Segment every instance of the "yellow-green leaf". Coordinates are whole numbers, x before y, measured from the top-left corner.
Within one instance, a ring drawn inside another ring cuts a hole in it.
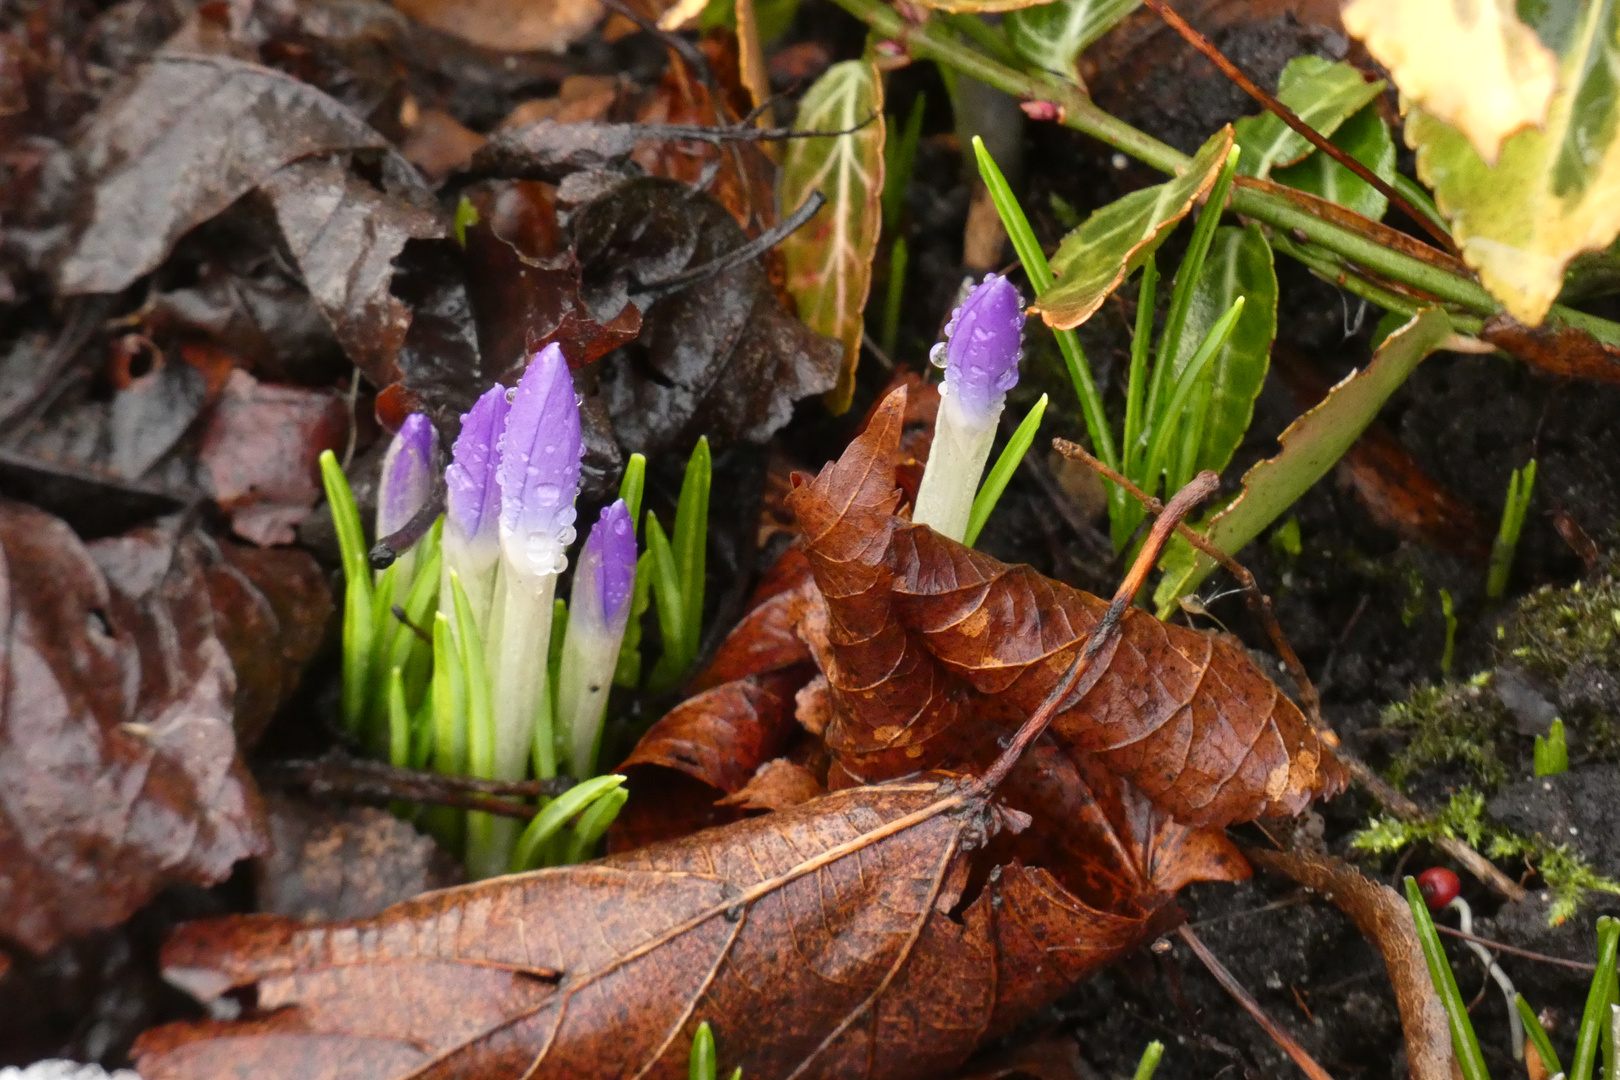
[[[1060,74],[1071,81],[1079,83],[1076,63],[1080,53],[1139,6],[1142,0],[1060,0],[1010,12],[1003,23],[1009,42],[1020,55],[1043,68]]]
[[[1559,82],[1558,62],[1534,31],[1517,18],[1514,0],[1353,0],[1342,11],[1343,24],[1392,75],[1406,101],[1461,131],[1483,158],[1493,162],[1504,140],[1516,130],[1542,123]],[[1559,0],[1548,7],[1575,8],[1576,0]]]
[[[1050,265],[1058,280],[1039,296],[1035,307],[1049,326],[1060,329],[1074,328],[1087,320],[1125,279],[1140,266],[1213,184],[1231,148],[1234,131],[1227,125],[1208,140],[1180,175],[1162,184],[1136,191],[1095,211],[1086,221],[1064,238]]]
[[[850,406],[863,329],[863,312],[871,282],[872,262],[880,232],[884,163],[883,89],[875,65],[865,57],[829,67],[804,96],[795,125],[797,130],[844,131],[842,135],[791,140],[787,145],[778,186],[779,204],[786,213],[819,189],[828,203],[806,224],[780,245],[786,269],[786,286],[797,302],[799,317],[811,328],[844,344],[845,359],[837,386],[826,397],[833,412],[842,412]]]
[[[1451,223],[1465,261],[1478,272],[1481,282],[1519,321],[1529,325],[1540,324],[1558,294],[1567,265],[1579,252],[1605,249],[1620,231],[1620,79],[1620,44],[1616,0],[1593,0],[1574,27],[1561,66],[1562,89],[1552,98],[1544,128],[1523,130],[1505,140],[1494,166],[1480,156],[1464,133],[1428,111],[1413,110],[1407,119],[1406,138],[1416,151],[1419,176],[1435,191],[1436,204]]]
[[[1375,99],[1387,85],[1382,80],[1367,82],[1358,69],[1347,63],[1334,63],[1315,56],[1302,56],[1289,61],[1279,80],[1278,99],[1321,135],[1330,136],[1348,119]],[[1265,179],[1273,169],[1295,164],[1312,151],[1312,144],[1270,111],[1240,120],[1235,123],[1235,138],[1242,152],[1239,173]]]
[[[1204,535],[1220,550],[1234,555],[1282,514],[1337,462],[1375,417],[1380,407],[1422,360],[1440,346],[1452,331],[1450,319],[1440,308],[1428,308],[1387,338],[1367,368],[1338,383],[1323,401],[1295,420],[1279,437],[1280,453],[1255,465],[1244,476],[1239,496],[1211,519]],[[1195,590],[1214,568],[1213,559],[1196,552],[1177,536],[1160,562],[1164,573],[1154,597],[1161,618],[1167,616],[1179,598]]]

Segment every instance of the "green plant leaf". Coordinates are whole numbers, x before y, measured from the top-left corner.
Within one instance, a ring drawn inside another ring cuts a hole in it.
[[[1040,293],[1036,307],[1049,327],[1070,329],[1086,321],[1127,277],[1136,270],[1215,182],[1232,145],[1233,133],[1229,125],[1210,138],[1181,174],[1165,183],[1131,193],[1095,211],[1082,225],[1064,238],[1050,265],[1058,280]]]
[[[1141,0],[1061,0],[1014,11],[1004,19],[1003,26],[1014,49],[1027,60],[1078,84],[1077,60],[1082,51],[1140,6]]]
[[[1405,880],[1405,889],[1417,934],[1432,981],[1447,1014],[1457,1066],[1465,1080],[1491,1080],[1470,1018],[1431,916],[1415,879],[1408,876]]]
[[[881,224],[885,131],[882,84],[873,61],[863,58],[833,65],[813,84],[800,105],[795,129],[847,132],[838,136],[794,139],[787,143],[778,184],[779,205],[790,208],[799,206],[816,190],[829,201],[814,217],[779,245],[786,269],[786,287],[796,301],[800,318],[812,329],[843,344],[845,357],[839,383],[826,397],[829,408],[841,414],[851,404],[863,330],[863,316]]]
[[[1534,1010],[1521,993],[1515,996],[1515,1007],[1544,1067],[1546,1075],[1551,1076],[1564,1073],[1563,1067],[1552,1046],[1549,1037]]]
[[[1434,190],[1439,211],[1448,219],[1466,262],[1478,272],[1482,284],[1522,323],[1535,326],[1543,320],[1562,287],[1566,268],[1578,253],[1606,249],[1620,231],[1620,39],[1617,0],[1592,0],[1575,26],[1561,64],[1561,87],[1549,104],[1544,127],[1523,129],[1505,139],[1494,165],[1484,160],[1464,132],[1421,108],[1409,112],[1405,137],[1417,152],[1418,175]]]
[[[1376,99],[1386,85],[1382,80],[1367,82],[1358,69],[1345,62],[1334,63],[1316,56],[1302,56],[1289,61],[1280,78],[1277,98],[1322,136],[1331,136],[1341,124]],[[1238,168],[1243,175],[1268,178],[1273,169],[1297,163],[1313,150],[1311,143],[1270,111],[1235,122],[1236,142],[1243,152]]]
[[[1258,225],[1243,228],[1224,226],[1216,232],[1189,305],[1187,319],[1172,373],[1178,377],[1208,332],[1239,296],[1247,298],[1244,309],[1226,345],[1217,353],[1207,374],[1210,390],[1199,447],[1188,476],[1207,468],[1221,472],[1242,440],[1267,373],[1271,347],[1276,334],[1278,288],[1271,249]]]
[[[1016,429],[975,497],[963,543],[971,548],[1014,473],[1032,444],[1048,403],[1048,396],[1044,393]]]
[[[540,866],[540,857],[546,845],[568,820],[607,793],[620,787],[626,779],[621,775],[606,775],[583,781],[548,803],[535,815],[520,837],[512,856],[512,872],[522,872]]]
[[[1438,348],[1451,332],[1450,318],[1439,308],[1427,308],[1401,329],[1390,335],[1366,369],[1344,379],[1319,404],[1295,420],[1279,438],[1282,450],[1274,457],[1260,462],[1244,476],[1240,496],[1212,518],[1204,534],[1221,550],[1234,555],[1274,521],[1332,467],[1368,426],[1381,406],[1421,360]],[[1179,598],[1195,590],[1214,567],[1214,561],[1175,537],[1160,564],[1165,573],[1153,597],[1161,618],[1169,616]]]
[[[1616,993],[1617,953],[1620,949],[1620,921],[1605,915],[1597,920],[1598,947],[1596,967],[1578,1032],[1570,1077],[1592,1077],[1609,1012],[1609,1005]]]
[[[1370,184],[1321,151],[1313,151],[1303,162],[1273,171],[1272,180],[1320,196],[1376,221],[1382,219],[1387,210],[1388,200]],[[1330,142],[1370,169],[1379,178],[1393,185],[1396,177],[1396,147],[1388,125],[1373,107],[1366,107],[1349,119],[1333,134]]]
[[[706,558],[710,492],[712,480],[712,461],[707,436],[699,438],[688,461],[678,499],[672,537],[672,548],[676,561],[684,607],[682,627],[685,635],[680,652],[689,660],[695,658],[699,649],[706,583]]]

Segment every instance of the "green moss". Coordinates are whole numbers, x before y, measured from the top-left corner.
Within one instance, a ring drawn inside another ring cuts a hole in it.
[[[1536,868],[1552,897],[1548,924],[1557,925],[1575,913],[1584,891],[1594,889],[1620,895],[1620,883],[1599,874],[1566,845],[1555,846],[1510,832],[1491,823],[1484,817],[1485,799],[1479,792],[1466,788],[1453,795],[1445,808],[1425,822],[1410,822],[1388,816],[1377,817],[1351,838],[1351,848],[1379,855],[1393,854],[1412,844],[1443,839],[1461,839],[1477,849],[1488,840],[1487,854],[1493,858],[1523,858]]]
[[[1610,672],[1620,680],[1620,556],[1613,556],[1605,572],[1565,588],[1542,587],[1523,598],[1499,634],[1506,657],[1537,675],[1556,684],[1578,668]],[[1571,743],[1583,756],[1614,760],[1620,756],[1620,724],[1608,709],[1594,705],[1577,709],[1563,718],[1573,728]]]
[[[1388,771],[1391,781],[1404,789],[1409,779],[1429,767],[1444,764],[1463,764],[1481,785],[1492,790],[1506,780],[1508,773],[1497,746],[1511,733],[1510,717],[1493,693],[1486,693],[1480,680],[1474,679],[1466,683],[1448,682],[1416,688],[1406,701],[1387,707],[1382,717],[1382,727],[1408,733],[1407,745],[1396,755]]]

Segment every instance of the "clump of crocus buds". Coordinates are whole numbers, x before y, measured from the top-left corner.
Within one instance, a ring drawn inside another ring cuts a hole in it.
[[[946,340],[933,347],[930,360],[946,369],[933,441],[912,519],[960,542],[966,534],[974,500],[993,443],[1007,391],[1017,384],[1024,316],[1022,300],[1016,288],[1004,277],[989,273],[954,312],[946,328]]]

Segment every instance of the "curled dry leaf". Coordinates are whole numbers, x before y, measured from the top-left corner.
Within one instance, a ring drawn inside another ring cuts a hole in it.
[[[1150,932],[1151,918],[1098,911],[1066,891],[1046,872],[1008,864],[969,894],[976,848],[1004,819],[953,778],[841,791],[803,805],[589,865],[536,872],[430,894],[370,919],[315,928],[263,915],[191,925],[170,941],[163,957],[168,978],[209,999],[237,986],[257,985],[257,1010],[244,1022],[174,1024],[143,1035],[134,1052],[147,1080],[196,1080],[234,1073],[305,1080],[502,1075],[682,1077],[697,1023],[714,1023],[720,1058],[757,1077],[921,1077],[937,1075]]]
[[[212,608],[208,579],[215,556],[204,542],[180,531],[178,519],[86,546],[60,520],[21,504],[0,500],[0,602],[6,634],[0,702],[0,864],[6,868],[0,895],[0,923],[8,940],[42,953],[66,937],[121,922],[165,885],[182,880],[210,884],[226,877],[235,861],[263,850],[263,811],[247,774],[236,758],[231,719],[236,682],[219,631],[232,612]]]
[[[599,0],[395,0],[394,6],[416,20],[483,48],[512,53],[544,51],[561,52],[595,26],[605,12]]]
[[[905,392],[896,391],[839,460],[789,498],[806,534],[805,549],[827,607],[826,644],[817,658],[828,678],[837,710],[826,741],[849,775],[872,780],[946,762],[981,763],[994,755],[995,740],[1031,713],[1062,676],[1104,614],[1108,603],[1021,566],[1009,566],[896,517],[892,454],[900,436]],[[1342,768],[1299,711],[1230,639],[1159,622],[1143,610],[1127,609],[1120,632],[1057,712],[1050,734],[1071,753],[1093,758],[1186,825],[1223,825],[1265,814],[1295,813],[1313,798],[1334,793],[1346,782]]]

